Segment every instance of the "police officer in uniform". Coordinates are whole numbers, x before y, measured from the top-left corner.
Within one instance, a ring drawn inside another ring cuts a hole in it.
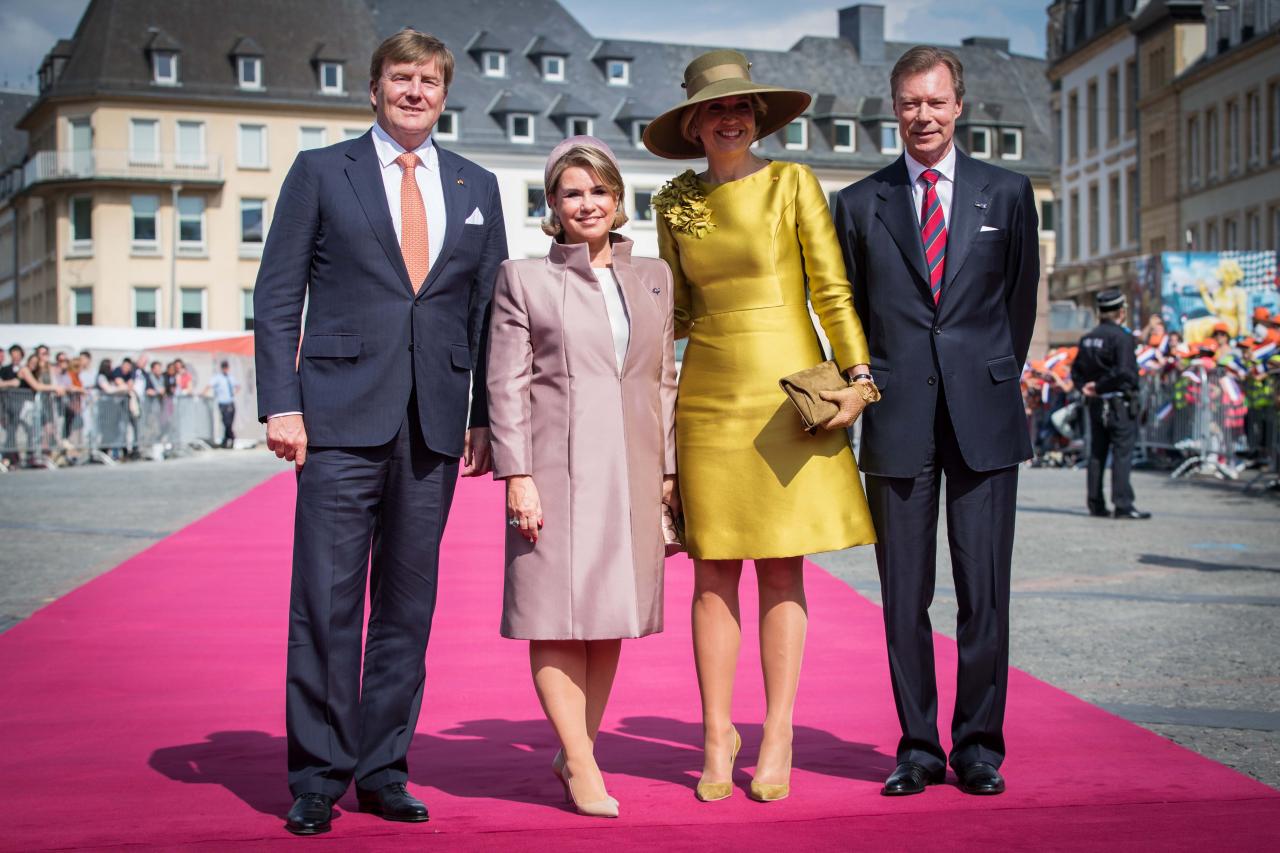
[[[1139,376],[1134,338],[1124,326],[1126,315],[1125,298],[1119,289],[1110,289],[1098,294],[1096,301],[1100,317],[1100,324],[1080,340],[1077,357],[1072,368],[1072,380],[1085,396],[1091,430],[1090,455],[1088,466],[1088,508],[1092,516],[1137,520],[1150,518],[1150,513],[1136,510],[1130,479],[1130,471],[1137,430],[1137,397]],[[1115,512],[1108,513],[1101,483],[1109,450],[1112,456],[1111,494]]]

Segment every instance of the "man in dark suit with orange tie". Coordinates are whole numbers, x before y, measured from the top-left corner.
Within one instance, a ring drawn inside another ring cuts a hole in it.
[[[435,145],[431,133],[444,107],[454,68],[453,56],[439,39],[407,29],[386,40],[373,54],[369,96],[377,121],[362,137],[299,154],[281,190],[255,289],[258,402],[272,450],[298,467],[286,689],[289,785],[295,798],[285,828],[298,835],[328,831],[333,804],[354,779],[360,809],[396,821],[427,821],[427,807],[407,790],[407,755],[425,688],[424,657],[436,600],[439,546],[462,458],[464,477],[489,470],[487,402],[483,372],[488,308],[497,267],[508,255],[496,178],[478,166]],[[367,637],[362,648],[366,576],[370,595]]]
[[[1033,332],[1039,276],[1038,221],[1029,179],[964,155],[953,144],[954,125],[964,106],[963,68],[953,52],[930,47],[914,47],[896,63],[889,82],[905,152],[896,162],[838,193],[836,223],[859,316],[868,336],[871,372],[884,397],[864,414],[860,462],[875,527],[891,678],[902,734],[897,750],[897,767],[882,789],[885,795],[915,794],[944,780],[948,762],[968,794],[999,794],[1005,789],[999,769],[1005,755],[1003,724],[1007,683],[1009,588],[1019,463],[1032,455],[1018,382]],[[929,607],[934,591],[938,510],[944,477],[948,535],[958,606],[959,665],[950,754],[941,747],[937,729],[937,697]]]

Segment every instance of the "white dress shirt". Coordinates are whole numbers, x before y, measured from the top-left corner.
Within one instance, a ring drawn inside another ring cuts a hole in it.
[[[437,151],[430,136],[415,150],[421,163],[415,168],[415,175],[425,207],[430,253],[430,262],[433,266],[443,246],[446,228],[446,209]],[[384,188],[397,240],[401,241],[401,204],[400,191],[403,171],[396,160],[406,150],[375,122],[372,136],[375,149],[380,164]]]
[[[956,160],[956,150],[953,142],[947,153],[939,163],[932,167],[927,167],[921,164],[908,153],[903,153],[911,183],[916,219],[921,217],[926,184],[919,178],[927,168],[932,168],[938,172],[940,176],[935,186],[944,217],[944,223],[949,229],[951,205],[954,187]]]
[[[593,268],[593,272],[600,284],[614,343],[615,355],[618,369],[621,374],[629,342],[629,322],[619,283],[611,268]]]

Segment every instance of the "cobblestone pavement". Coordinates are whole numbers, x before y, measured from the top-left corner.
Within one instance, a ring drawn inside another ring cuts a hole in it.
[[[1158,473],[1135,472],[1138,505],[1156,513],[1148,522],[1118,522],[1089,518],[1083,508],[1083,472],[1034,469],[1022,472],[1013,586],[1011,663],[1034,675],[1278,788],[1280,783],[1280,500],[1242,495],[1240,488],[1170,481]],[[0,475],[0,632],[40,607],[289,466],[263,450],[215,452],[167,462]],[[871,547],[815,556],[816,561],[878,603],[879,586]],[[954,635],[954,602],[944,530],[940,530],[938,590],[932,613],[935,629]]]
[[[1173,480],[1156,472],[1134,472],[1137,505],[1155,515],[1145,523],[1089,518],[1084,505],[1084,472],[1025,468],[1021,475],[1011,603],[1011,665],[1276,787],[1280,785],[1280,502],[1270,496],[1245,496],[1240,488]],[[880,590],[872,548],[819,555],[814,560],[878,603]],[[954,637],[955,602],[943,520],[939,534],[938,586],[931,615],[934,628]]]

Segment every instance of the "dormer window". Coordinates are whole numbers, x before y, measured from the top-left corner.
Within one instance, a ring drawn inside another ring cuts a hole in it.
[[[970,131],[970,155],[976,158],[983,159],[990,159],[992,155],[992,136],[990,128],[972,128]]]
[[[152,55],[153,75],[153,83],[160,85],[178,85],[178,54],[173,51],[153,51]]]
[[[532,114],[524,113],[512,113],[507,116],[507,127],[509,142],[524,144],[532,144],[534,140],[534,118]]]
[[[593,122],[591,118],[587,117],[574,116],[568,118],[566,124],[567,136],[587,135],[588,136],[593,135]]]
[[[541,58],[541,68],[544,81],[551,82],[563,82],[565,79],[565,62],[563,56],[551,55],[546,55]]]
[[[343,86],[343,67],[341,63],[334,61],[321,61],[319,65],[320,91],[322,94],[337,95],[345,94]]]
[[[611,59],[606,62],[606,72],[607,82],[611,85],[629,85],[629,61],[621,59]]]
[[[1004,129],[1001,133],[1001,158],[1007,160],[1018,160],[1022,159],[1022,129]]]
[[[263,89],[262,78],[262,57],[250,56],[242,56],[237,58],[239,88],[244,89]]]
[[[632,121],[632,141],[635,147],[642,149],[645,147],[643,141],[643,134],[647,128],[650,122],[641,120]]]
[[[443,140],[456,140],[458,137],[458,116],[456,111],[450,110],[446,110],[441,113],[433,131],[433,135],[436,139]]]
[[[808,146],[808,124],[805,118],[797,118],[789,123],[784,130],[784,145],[787,150],[806,150]]]
[[[481,54],[481,65],[483,70],[484,76],[491,77],[506,77],[506,57],[505,53],[498,51],[486,51]]]
[[[832,124],[833,136],[833,150],[840,152],[854,152],[856,144],[855,122],[847,119],[835,119]]]
[[[901,153],[901,143],[898,126],[896,122],[882,121],[879,126],[879,140],[881,153],[886,154],[896,154]]]

